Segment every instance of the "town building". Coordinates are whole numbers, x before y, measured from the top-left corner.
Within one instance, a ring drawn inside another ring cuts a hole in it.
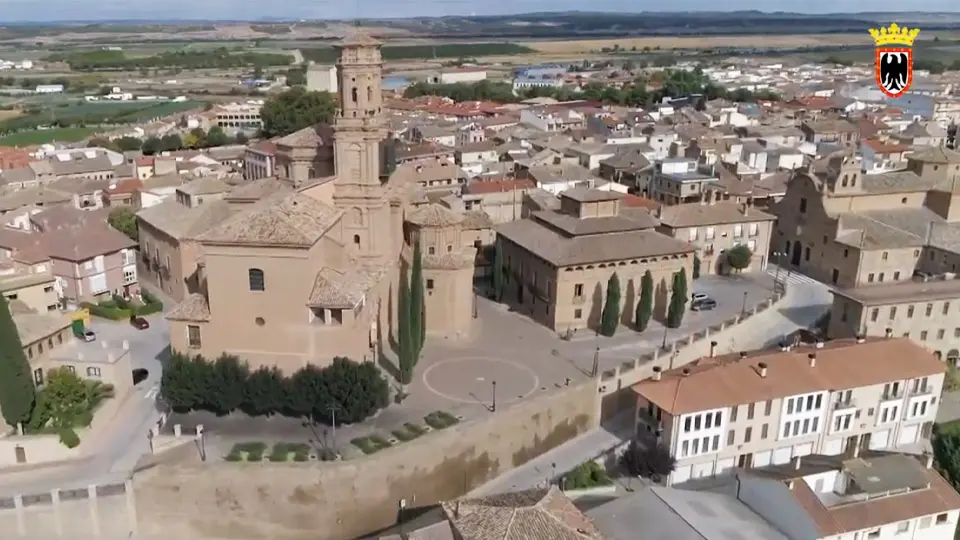
[[[55,277],[45,265],[37,265],[37,267],[9,267],[0,269],[0,293],[9,302],[18,301],[28,310],[40,313],[51,312],[58,310],[60,296],[57,290],[57,282]]]
[[[957,242],[957,222],[960,218],[960,187],[956,184],[960,175],[960,153],[938,147],[906,155],[907,169],[879,174],[863,174],[861,158],[843,155],[834,157],[795,172],[789,181],[787,193],[775,209],[778,219],[772,248],[777,258],[815,278],[844,288],[910,280],[916,270],[936,274],[956,270],[960,248]]]
[[[224,352],[237,355],[254,365],[273,365],[289,373],[309,364],[325,365],[337,356],[373,360],[395,327],[400,261],[411,248],[404,240],[406,211],[414,186],[395,174],[386,177],[380,150],[387,133],[383,122],[381,95],[382,60],[379,42],[359,31],[338,45],[341,55],[337,65],[341,108],[333,126],[316,125],[276,140],[276,178],[268,177],[233,189],[222,197],[228,215],[190,233],[198,248],[196,291],[191,291],[169,314],[173,349],[215,357]],[[439,310],[458,309],[465,303],[445,301],[427,307],[427,333],[461,330],[462,311],[445,313]],[[457,228],[423,222],[409,227],[413,236],[431,238],[442,251],[437,257],[466,255],[461,246],[448,250],[447,234],[456,235]],[[438,287],[461,282],[459,269],[436,268],[425,254],[424,269]],[[467,280],[466,287],[447,296],[471,298],[473,280]],[[430,326],[434,320],[448,325],[439,330]]]
[[[727,474],[736,468],[747,469],[787,463],[794,458],[811,454],[852,455],[859,451],[897,449],[917,450],[916,444],[930,437],[944,380],[945,364],[909,339],[857,338],[763,351],[748,351],[721,356],[710,355],[678,369],[666,370],[656,367],[653,377],[632,387],[638,397],[637,418],[638,437],[664,444],[677,459],[677,466],[668,483],[677,485],[690,479]]]
[[[661,222],[657,229],[664,234],[697,246],[700,262],[699,275],[720,274],[729,274],[737,271],[725,261],[725,252],[735,246],[745,245],[753,255],[750,265],[744,271],[763,271],[768,263],[769,246],[776,219],[773,215],[751,207],[750,203],[739,203],[731,201],[716,201],[709,192],[701,202],[658,207],[654,216]]]
[[[633,319],[639,296],[626,291],[640,291],[640,281],[646,271],[651,271],[657,292],[654,304],[654,317],[660,318],[665,315],[674,273],[684,269],[688,278],[692,280],[692,268],[696,247],[656,231],[658,223],[646,209],[621,208],[622,194],[575,187],[560,193],[560,209],[534,212],[529,218],[502,224],[497,227],[497,242],[502,252],[507,285],[502,300],[543,325],[562,332],[596,327],[599,323],[609,279],[616,272],[623,292],[622,319],[627,324]]]
[[[665,159],[656,165],[656,169],[652,179],[648,183],[646,194],[651,199],[667,204],[679,204],[699,201],[708,187],[718,182],[716,176],[700,171],[696,161],[682,158]]]
[[[275,175],[275,157],[277,149],[276,145],[272,141],[266,140],[261,140],[247,147],[244,157],[243,172],[244,179],[249,181],[269,177]]]
[[[321,65],[310,62],[307,67],[306,74],[306,87],[308,91],[321,91],[336,94],[338,91],[337,70],[336,66],[328,65]]]
[[[910,538],[920,540],[948,540],[954,537],[960,512],[960,495],[932,466],[933,456],[865,452],[851,458],[837,455],[799,457],[792,463],[743,471],[738,476],[737,498],[791,540],[856,538],[865,539]]]
[[[252,103],[242,103],[226,104],[218,106],[214,109],[214,124],[219,127],[227,131],[243,131],[256,132],[263,128],[263,123],[260,114],[262,103]]]

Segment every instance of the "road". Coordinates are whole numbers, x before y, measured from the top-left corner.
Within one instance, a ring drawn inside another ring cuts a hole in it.
[[[86,347],[99,347],[101,342],[119,343],[125,340],[130,344],[132,369],[145,368],[149,373],[148,378],[137,385],[109,426],[106,426],[102,436],[83,441],[80,448],[85,456],[91,456],[80,461],[14,472],[3,472],[0,484],[0,496],[8,496],[18,493],[36,493],[58,488],[65,489],[84,487],[93,483],[112,483],[127,478],[138,460],[150,450],[146,432],[160,417],[156,404],[163,364],[169,345],[169,326],[161,313],[149,317],[150,329],[137,331],[127,323],[93,319],[91,327],[97,334],[97,343],[77,343],[79,351]]]
[[[776,308],[767,310],[751,318],[748,323],[731,332],[732,336],[727,342],[718,345],[729,350],[747,350],[767,347],[778,342],[781,337],[801,328],[810,327],[827,312],[832,301],[831,288],[800,274],[792,274],[788,279],[787,292]],[[545,480],[559,474],[563,474],[585,461],[599,457],[609,450],[625,442],[633,435],[631,426],[618,425],[598,427],[506,473],[471,492],[472,497],[507,491],[514,491],[532,488],[543,484]],[[771,267],[767,273],[776,274],[776,267]]]

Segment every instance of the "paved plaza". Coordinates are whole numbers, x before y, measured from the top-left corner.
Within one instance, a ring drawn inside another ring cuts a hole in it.
[[[243,440],[306,442],[315,446],[335,446],[348,457],[358,452],[350,443],[350,439],[375,433],[387,437],[406,422],[423,424],[425,415],[438,410],[449,412],[465,421],[490,414],[495,400],[498,411],[536,395],[555,391],[587,379],[592,371],[596,355],[600,371],[611,369],[626,361],[648,354],[663,344],[665,338],[668,343],[736,316],[745,306],[748,310],[772,294],[773,279],[769,274],[760,272],[735,276],[705,276],[692,283],[691,292],[706,293],[718,301],[718,308],[708,312],[688,312],[680,328],[666,330],[660,323],[652,321],[648,329],[641,333],[623,325],[614,337],[599,336],[593,331],[579,331],[569,340],[563,340],[553,331],[508,308],[482,297],[478,299],[476,327],[471,338],[460,340],[428,339],[412,383],[401,389],[406,395],[402,402],[393,404],[362,424],[337,426],[335,440],[333,427],[309,424],[300,419],[283,417],[251,418],[239,413],[220,418],[208,413],[175,414],[167,426],[181,422],[185,431],[203,423],[212,446],[209,455],[226,454],[233,443]],[[393,352],[388,350],[386,361],[395,362]],[[401,390],[397,383],[391,382],[398,394]]]

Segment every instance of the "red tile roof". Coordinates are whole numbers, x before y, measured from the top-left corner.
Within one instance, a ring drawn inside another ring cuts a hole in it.
[[[144,187],[144,183],[140,179],[134,178],[127,178],[118,181],[118,182],[107,190],[109,195],[131,194]]]
[[[631,208],[645,208],[651,210],[656,210],[658,206],[658,203],[650,199],[631,194],[624,194],[622,201],[623,201],[624,206]]]
[[[874,152],[880,154],[899,153],[904,152],[910,149],[910,147],[906,145],[894,144],[885,143],[881,141],[873,139],[867,139],[862,141],[863,145],[869,148]]]
[[[488,181],[484,180],[471,182],[467,188],[468,193],[473,194],[484,194],[502,192],[509,192],[519,190],[526,190],[533,189],[537,186],[531,179],[515,179],[511,180]]]
[[[149,167],[153,167],[155,162],[155,156],[138,156],[135,161],[137,166]]]

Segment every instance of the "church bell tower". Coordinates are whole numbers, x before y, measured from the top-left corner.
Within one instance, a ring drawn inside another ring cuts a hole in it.
[[[390,231],[390,206],[380,179],[381,164],[380,145],[386,133],[382,118],[382,69],[381,42],[359,30],[336,46],[340,52],[337,68],[340,110],[335,122],[335,179],[334,204],[345,212],[344,225],[344,241],[358,257],[384,259],[391,253]]]

